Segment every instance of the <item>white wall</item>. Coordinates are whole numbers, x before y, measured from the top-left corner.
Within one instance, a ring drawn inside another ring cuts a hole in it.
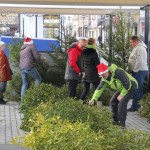
[[[23,33],[23,18],[24,20],[24,37],[28,37],[35,38],[36,36],[36,16],[31,14],[26,14],[28,15],[22,14],[20,16],[20,34],[22,37]],[[37,18],[37,38],[43,38],[43,17],[42,15],[38,15]]]
[[[39,38],[43,38],[43,15],[38,15],[37,20],[37,37]]]

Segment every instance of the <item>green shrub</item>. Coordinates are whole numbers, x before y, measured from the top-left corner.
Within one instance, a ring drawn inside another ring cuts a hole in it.
[[[68,98],[67,100],[65,99],[66,100],[56,101],[54,104],[50,98],[48,103],[41,103],[38,107],[33,109],[34,108],[29,109],[24,115],[24,117],[22,123],[21,128],[26,131],[30,131],[30,129],[33,125],[33,122],[30,120],[36,120],[34,114],[39,112],[48,119],[56,115],[58,115],[62,118],[60,119],[66,120],[66,119],[73,123],[79,121],[84,123],[85,122],[90,122],[90,125],[93,130],[97,132],[99,130],[104,130],[109,127],[110,127],[112,121],[111,117],[111,113],[109,109],[105,107],[97,108],[99,107],[92,107],[85,105],[80,104],[80,102]]]
[[[67,97],[66,92],[66,86],[62,87],[61,89],[57,87],[50,84],[45,84],[43,83],[39,85],[38,86],[34,85],[31,86],[27,91],[22,101],[21,102],[21,103],[20,107],[21,111],[25,113],[30,108],[36,107],[42,102],[46,102],[50,99],[51,99],[53,103],[54,102],[62,99]]]
[[[10,54],[9,59],[13,73],[13,79],[9,82],[6,94],[5,95],[8,100],[20,100],[20,94],[22,82],[20,73],[19,64],[19,55],[21,47],[23,44],[23,40],[19,40],[13,39],[13,44],[9,44],[9,50]],[[51,83],[60,87],[61,86],[65,83],[64,78],[64,70],[62,74],[62,69],[61,71],[57,71],[55,68],[54,70],[55,66],[52,70],[51,68],[48,64],[46,60],[44,63],[43,61],[43,65],[37,63],[36,66],[36,67],[40,74],[42,78],[42,82],[45,83]],[[28,76],[29,84],[29,88],[33,80],[32,78]],[[15,92],[15,96],[14,94]]]
[[[8,46],[10,55],[9,60],[10,58],[10,62],[14,69],[13,71],[15,71],[16,67],[18,67],[19,63],[19,59],[20,57],[19,56],[20,50],[23,44],[23,40],[18,40],[14,38],[13,40],[13,44],[9,44]]]
[[[105,107],[98,108],[97,106],[92,107],[90,106],[80,104],[80,102],[73,100],[69,99],[71,100],[63,101],[58,101],[54,104],[53,109],[51,112],[48,113],[51,115],[58,115],[62,118],[60,119],[67,119],[72,122],[75,122],[79,120],[80,122],[84,122],[89,121],[92,129],[96,131],[101,130],[99,129],[103,130],[107,128],[111,125],[111,113],[109,109]]]
[[[105,150],[149,150],[150,148],[150,134],[149,132],[134,130],[129,129],[127,130],[123,130],[117,127],[113,126],[111,126],[111,127],[104,131],[103,134],[104,138],[100,141],[104,148],[102,149]],[[100,137],[102,133],[100,131]]]
[[[148,119],[149,122],[150,120],[150,93],[147,93],[147,95],[146,93],[140,101],[141,108],[140,113],[140,115]]]
[[[149,150],[150,144],[150,133],[142,132],[143,131],[129,130],[123,130],[117,127],[113,126],[111,126],[105,130],[101,130],[97,133],[93,131],[90,127],[90,123],[88,122],[82,123],[78,121],[72,123],[67,120],[63,120],[59,117],[56,116],[52,118],[47,119],[40,113],[35,113],[36,120],[32,120],[34,125],[32,126],[31,131],[30,133],[19,138],[19,137],[14,139],[12,143],[13,143],[17,144],[21,146],[30,148],[33,150],[59,150],[57,149],[64,150],[64,149],[71,150],[76,150],[74,149],[83,150]]]
[[[12,101],[19,101],[20,99],[21,86],[22,82],[20,74],[20,72],[16,72],[12,77],[12,80],[8,82],[8,85],[4,96],[5,96],[7,100]]]
[[[91,130],[88,124],[89,123],[82,123],[78,122],[74,123],[70,123],[69,121],[65,120],[62,121],[59,117],[49,118],[51,119],[46,119],[40,114],[35,114],[37,117],[37,121],[34,122],[34,125],[31,132],[23,137],[24,138],[17,139],[19,138],[14,139],[13,143],[26,147],[30,148],[33,150],[66,150],[71,150],[75,149],[82,150],[93,150],[102,149],[101,145],[99,143],[100,138],[104,138],[101,136],[97,136],[95,132]],[[19,141],[23,141],[20,144]]]

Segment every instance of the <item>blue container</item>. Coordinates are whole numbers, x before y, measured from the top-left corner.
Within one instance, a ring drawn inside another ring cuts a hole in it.
[[[44,38],[42,39],[36,38],[31,39],[33,40],[35,47],[38,52],[53,52],[55,49],[60,47],[60,43],[59,40],[55,39],[48,39],[50,38],[44,39]],[[1,36],[1,41],[5,42],[6,46],[5,53],[8,57],[9,56],[9,52],[8,47],[9,44],[15,44],[17,42],[25,40],[23,38],[19,38],[7,36]]]

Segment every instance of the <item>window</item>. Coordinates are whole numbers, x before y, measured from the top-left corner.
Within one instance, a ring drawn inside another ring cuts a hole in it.
[[[59,28],[60,20],[58,15],[44,15],[44,19],[43,22],[44,20],[43,34],[44,34],[43,37],[48,38],[54,38],[58,36],[59,36]]]

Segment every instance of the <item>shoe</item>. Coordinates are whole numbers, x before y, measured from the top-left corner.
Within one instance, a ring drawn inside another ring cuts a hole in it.
[[[4,105],[9,101],[4,101],[2,97],[0,100],[0,104],[4,104]]]
[[[121,129],[126,129],[126,125],[121,123],[118,121],[113,121],[112,123],[113,125],[121,127]]]
[[[139,110],[134,108],[130,108],[126,110],[128,111],[126,112],[134,112]]]

